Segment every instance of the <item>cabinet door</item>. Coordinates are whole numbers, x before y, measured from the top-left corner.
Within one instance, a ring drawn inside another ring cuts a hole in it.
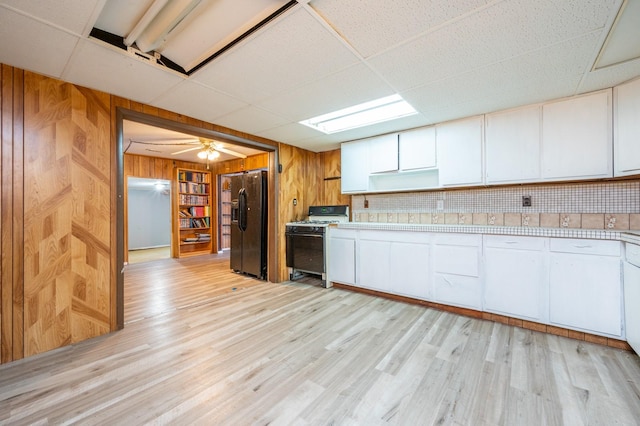
[[[329,242],[328,273],[327,282],[336,282],[344,284],[356,284],[356,275],[355,238],[346,238],[330,237]]]
[[[548,281],[545,277],[544,246],[544,239],[540,238],[532,242],[537,243],[529,247],[527,239],[509,237],[506,239],[497,241],[494,247],[485,247],[485,287],[484,306],[485,310],[517,317],[539,321],[546,321],[547,317],[543,313],[543,308],[548,286]]]
[[[341,190],[343,193],[356,192],[363,192],[367,191],[368,187],[369,172],[368,167],[369,161],[367,141],[357,141],[355,142],[343,143],[341,146]]]
[[[601,177],[612,177],[612,122],[611,89],[599,92],[567,100],[550,103],[543,105],[542,155],[542,178],[549,180],[556,180]]]
[[[615,109],[614,117],[615,123],[614,133],[615,155],[614,166],[615,170],[614,172],[615,176],[622,176],[640,173],[640,78],[630,83],[619,86],[614,89]]]
[[[436,136],[435,127],[427,127],[403,132],[399,134],[399,170],[410,170],[436,167]]]
[[[540,140],[541,106],[535,106],[487,115],[485,132],[486,138],[486,183],[522,182],[535,180],[540,178]]]
[[[421,299],[429,299],[429,294],[430,252],[428,244],[397,242],[392,242],[390,248],[390,269],[391,289],[393,293],[400,294]]]
[[[622,312],[621,307],[621,269],[619,257],[614,257],[552,252],[550,256],[550,275],[549,302],[550,322],[556,324],[570,328],[576,328],[597,334],[603,334],[621,337]]]
[[[369,145],[370,167],[370,173],[376,173],[394,171],[398,170],[398,134],[388,134],[369,139],[366,140]]]
[[[482,135],[483,117],[473,117],[467,119],[436,125],[436,133],[439,174],[439,178],[441,186],[455,186],[476,185],[482,183]]]
[[[358,271],[357,272],[358,278],[357,282],[359,286],[387,292],[391,291],[389,268],[390,242],[373,240],[359,239],[358,247],[359,253]]]

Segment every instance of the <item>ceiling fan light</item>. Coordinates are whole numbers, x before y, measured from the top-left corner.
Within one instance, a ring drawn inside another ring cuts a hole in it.
[[[198,152],[197,156],[201,159],[206,159],[208,156],[208,154],[206,150],[201,150],[203,151]]]
[[[209,151],[208,158],[209,160],[213,160],[217,159],[220,155],[219,152],[215,151],[211,151],[210,153]]]

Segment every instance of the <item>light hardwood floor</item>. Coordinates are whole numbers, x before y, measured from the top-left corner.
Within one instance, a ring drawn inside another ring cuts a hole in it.
[[[640,358],[628,352],[342,290],[321,288],[312,281],[277,284],[261,282],[229,272],[226,255],[129,265],[126,270],[127,325],[122,331],[6,365],[0,366],[0,424],[107,424],[242,425],[246,424],[439,425],[636,425],[640,418]]]

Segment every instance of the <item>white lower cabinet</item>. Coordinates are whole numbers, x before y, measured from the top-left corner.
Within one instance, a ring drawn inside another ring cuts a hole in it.
[[[620,242],[614,241],[580,240],[568,239],[550,239],[549,303],[550,323],[568,328],[574,328],[591,333],[622,337],[622,303]]]
[[[389,261],[390,259],[391,288],[394,293],[425,300],[430,299],[430,247],[428,244],[419,242],[396,242],[391,242]]]
[[[435,234],[433,248],[433,268],[434,272],[433,293],[433,300],[441,303],[481,310],[482,289],[480,275],[481,236],[465,234]]]
[[[357,270],[359,286],[386,292],[390,292],[391,288],[391,277],[389,273],[389,263],[390,243],[387,241],[373,240],[363,236],[358,240],[359,256],[359,262]]]
[[[328,260],[328,273],[327,282],[336,282],[344,284],[356,284],[356,243],[357,231],[353,230],[329,229]]]
[[[484,304],[485,310],[492,312],[539,322],[545,322],[549,319],[546,312],[548,281],[546,274],[546,253],[545,248],[546,238],[507,236],[484,236],[485,283]]]
[[[418,234],[406,232],[372,231],[360,231],[358,241],[359,259],[357,271],[358,285],[364,287],[390,293],[425,299],[429,298],[429,255],[428,234],[424,233]]]
[[[484,311],[609,337],[624,338],[621,243],[616,241],[535,237],[377,230],[333,229],[330,233],[329,276],[332,281],[449,305]]]

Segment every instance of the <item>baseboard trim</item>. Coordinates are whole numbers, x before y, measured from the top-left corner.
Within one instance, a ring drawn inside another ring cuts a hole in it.
[[[399,295],[392,294],[369,289],[334,282],[332,287],[357,292],[372,295],[406,303],[414,304],[469,317],[491,321],[535,331],[566,337],[577,340],[593,343],[634,352],[629,344],[625,341],[587,333],[515,318],[497,314],[432,302]]]

